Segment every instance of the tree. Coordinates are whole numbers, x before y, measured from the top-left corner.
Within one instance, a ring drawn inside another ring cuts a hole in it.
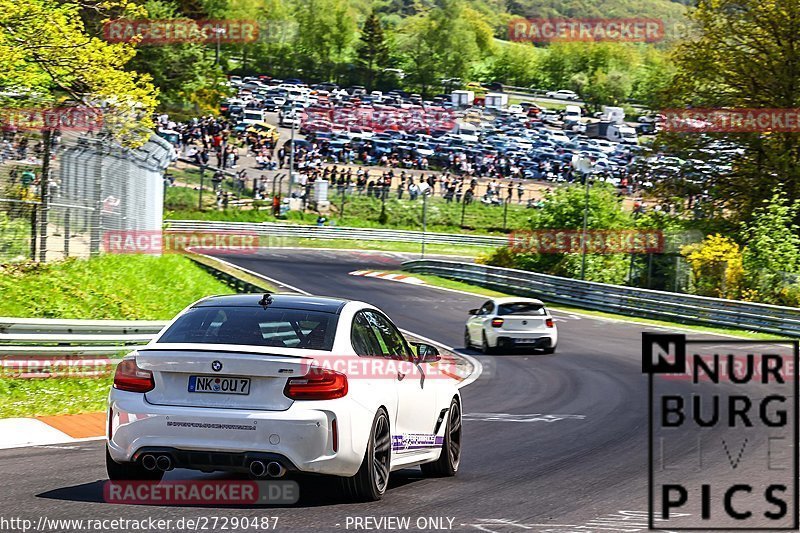
[[[795,201],[791,203],[783,192],[775,191],[771,199],[763,201],[761,206],[755,209],[752,221],[743,224],[741,235],[746,245],[743,256],[743,266],[746,273],[746,285],[753,293],[749,294],[750,299],[768,303],[788,305],[797,305],[800,294],[798,279],[800,272],[800,227],[793,223],[800,205]]]
[[[150,124],[150,117],[156,105],[157,90],[153,86],[149,76],[126,70],[125,66],[135,55],[135,48],[128,43],[113,44],[87,34],[81,16],[83,5],[77,2],[70,3],[53,0],[0,0],[0,86],[35,95],[38,100],[57,104],[64,100],[104,107],[104,122],[115,134],[133,144],[144,142],[144,128]],[[116,9],[130,15],[141,14],[141,10],[122,1],[93,4],[93,9],[106,10]]]
[[[535,79],[539,57],[538,49],[527,43],[518,43],[511,42],[503,44],[493,58],[489,73],[490,80],[503,80],[508,84],[520,86],[530,86]]]
[[[702,242],[685,246],[681,250],[691,268],[694,293],[698,295],[722,298],[735,299],[741,297],[744,272],[742,264],[742,249],[732,238],[714,234],[706,237]]]
[[[380,21],[375,10],[373,10],[365,21],[360,38],[360,42],[357,48],[357,64],[363,72],[365,85],[371,89],[374,81],[379,72],[386,67],[389,57],[389,50]]]
[[[257,42],[243,45],[243,52],[247,49],[252,59],[250,63],[242,65],[241,69],[235,71],[242,74],[269,73],[276,77],[295,77],[294,65],[296,58],[296,48],[295,44],[298,38],[298,24],[293,16],[292,9],[288,2],[283,0],[261,0],[260,6],[255,15],[260,22],[259,38]]]
[[[406,19],[399,30],[399,46],[405,60],[405,71],[409,74],[408,82],[425,93],[442,78],[467,78],[478,61],[490,54],[494,48],[491,27],[483,21],[475,11],[466,7],[462,0],[443,0],[433,8]]]
[[[337,67],[346,60],[351,44],[355,38],[356,26],[354,13],[346,0],[307,0],[296,4],[294,16],[298,24],[298,31],[295,45],[298,56],[298,64],[305,78],[320,78],[328,80],[334,78],[337,72]]]
[[[677,72],[666,94],[672,107],[797,109],[800,105],[800,49],[797,45],[797,36],[800,32],[800,2],[793,0],[780,0],[765,2],[758,0],[740,0],[733,2],[718,0],[701,0],[689,15],[697,30],[694,38],[685,40],[673,54]],[[800,137],[797,133],[755,132],[730,134],[684,134],[671,136],[670,143],[677,151],[714,141],[719,146],[721,141],[742,149],[742,153],[731,157],[732,171],[715,176],[711,184],[719,198],[725,201],[727,209],[743,220],[748,220],[762,201],[771,197],[776,186],[780,185],[790,198],[800,198]]]
[[[218,90],[217,83],[223,76],[219,66],[210,64],[210,60],[206,59],[203,45],[198,43],[176,43],[169,46],[140,46],[135,57],[125,67],[132,71],[149,74],[154,84],[159,90],[161,107],[170,111],[181,110],[185,103],[193,104],[191,114],[202,114],[216,110],[223,93]],[[149,0],[144,4],[148,18],[161,20],[179,18],[177,5],[161,0]]]
[[[587,104],[594,107],[595,110],[599,110],[602,105],[618,105],[623,104],[631,90],[631,83],[627,73],[617,70],[612,70],[608,72],[600,70],[596,70],[591,77],[591,79],[583,89],[582,94]]]
[[[580,238],[583,221],[585,198],[585,189],[581,186],[572,186],[558,189],[548,195],[542,208],[534,213],[531,219],[531,230],[566,231],[565,235],[571,234],[576,244]],[[575,278],[580,275],[582,258],[578,250],[568,253],[535,253],[537,250],[525,250],[524,238],[523,243],[519,248],[500,248],[484,260],[489,264],[517,268]],[[603,184],[595,184],[590,189],[587,225],[591,230],[629,229],[633,227],[634,223],[630,213],[624,210],[614,188]],[[624,283],[629,268],[628,255],[619,253],[596,254],[588,253],[586,259],[586,279],[594,281],[610,283]]]

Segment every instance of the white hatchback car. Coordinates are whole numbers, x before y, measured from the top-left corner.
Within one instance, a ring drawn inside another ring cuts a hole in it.
[[[153,341],[125,357],[117,368],[109,398],[106,463],[109,479],[159,479],[172,468],[249,473],[252,478],[276,478],[290,471],[341,476],[343,490],[354,500],[378,500],[386,490],[390,471],[420,465],[424,473],[452,477],[459,467],[461,446],[461,401],[455,380],[435,370],[440,357],[435,347],[421,343],[410,343],[383,312],[365,303],[328,298],[280,294],[250,295],[210,296],[191,305],[170,322]]]
[[[465,324],[465,347],[479,346],[485,354],[491,353],[497,349],[531,348],[538,349],[547,354],[555,353],[558,339],[558,332],[552,316],[541,300],[536,299],[513,297],[491,299],[485,302],[481,308],[469,310],[470,317]]]

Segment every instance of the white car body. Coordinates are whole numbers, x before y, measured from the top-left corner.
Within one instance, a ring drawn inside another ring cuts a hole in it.
[[[570,142],[571,140],[563,131],[553,130],[548,130],[548,139],[558,144],[565,144]]]
[[[279,125],[282,127],[292,127],[293,124],[295,128],[298,128],[303,124],[299,113],[294,112],[290,113],[282,114],[279,120]]]
[[[265,120],[264,111],[257,109],[245,109],[241,119],[241,122],[248,126],[262,122],[266,121]]]
[[[617,149],[617,144],[605,139],[596,139],[595,144],[599,149],[608,154],[612,153]]]
[[[489,353],[498,348],[508,349],[523,348],[541,349],[548,353],[554,353],[558,340],[558,331],[552,316],[543,303],[536,299],[513,297],[489,299],[481,308],[472,310],[465,326],[465,347],[480,346],[485,353]]]
[[[578,100],[579,98],[577,94],[573,91],[567,90],[560,90],[556,91],[546,92],[546,97],[550,98],[570,100]]]
[[[382,412],[391,431],[391,449],[388,453],[386,477],[390,471],[443,460],[451,418],[457,416],[460,429],[460,398],[455,379],[446,379],[437,369],[438,354],[429,352],[429,358],[417,357],[399,331],[383,313],[368,304],[335,299],[278,294],[270,296],[266,307],[261,295],[237,295],[206,298],[185,309],[151,342],[126,357],[128,367],[149,376],[153,389],[138,393],[127,389],[118,367],[108,406],[108,476],[127,468],[142,474],[147,455],[158,458],[157,474],[173,468],[250,472],[251,477],[280,477],[286,470],[346,477],[358,475],[367,461],[373,423]],[[331,399],[302,398],[312,363],[337,372],[329,373],[345,383]],[[248,378],[247,395],[198,390],[205,387],[238,387],[237,382]],[[368,341],[379,356],[359,355]],[[257,461],[277,468],[253,471]],[[386,354],[390,339],[401,354]],[[349,365],[360,363],[373,365],[370,372]],[[417,350],[434,350],[425,344]],[[218,341],[235,338],[236,343]],[[197,342],[181,342],[188,337]]]

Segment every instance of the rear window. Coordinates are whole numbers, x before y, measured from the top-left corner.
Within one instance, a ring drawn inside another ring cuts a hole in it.
[[[517,303],[510,303],[499,305],[497,313],[499,315],[512,315],[543,316],[546,314],[544,307],[540,304],[525,302],[519,302]]]
[[[324,312],[266,307],[221,307],[201,307],[192,309],[178,319],[160,338],[159,343],[189,343],[246,345],[309,349],[314,350],[332,350],[338,315]]]

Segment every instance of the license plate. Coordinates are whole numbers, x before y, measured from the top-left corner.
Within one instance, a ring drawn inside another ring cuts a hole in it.
[[[515,343],[520,344],[524,344],[535,343],[539,340],[537,339],[515,339]]]
[[[250,389],[250,378],[232,377],[204,376],[199,376],[193,375],[189,377],[188,392],[205,393],[232,394],[249,395]]]

